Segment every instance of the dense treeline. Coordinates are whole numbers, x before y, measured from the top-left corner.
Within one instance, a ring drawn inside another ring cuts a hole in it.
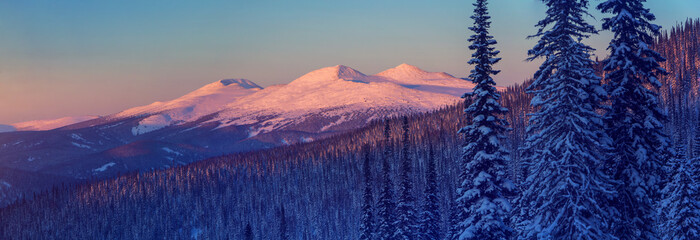
[[[501,95],[501,104],[510,110],[505,115],[505,120],[508,121],[511,130],[506,133],[507,137],[504,143],[505,147],[509,150],[511,158],[511,179],[516,182],[522,182],[523,175],[521,167],[521,161],[520,156],[523,154],[521,150],[523,141],[526,136],[526,132],[528,121],[528,114],[534,111],[534,107],[531,106],[530,103],[532,96],[526,93],[526,88],[531,84],[532,80],[527,80],[522,84],[516,84],[507,88]]]
[[[696,124],[700,119],[700,113],[697,108],[700,97],[700,54],[700,19],[693,20],[689,19],[684,23],[676,26],[665,32],[657,39],[653,48],[661,54],[667,60],[660,65],[667,70],[669,74],[661,78],[662,87],[660,91],[664,108],[668,113],[671,125],[668,129],[670,135],[673,136],[675,141],[682,142],[692,148],[694,145],[693,139],[700,134]],[[700,157],[690,153],[689,157]]]

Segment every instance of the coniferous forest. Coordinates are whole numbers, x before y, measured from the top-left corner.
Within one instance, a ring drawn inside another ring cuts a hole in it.
[[[654,9],[645,8],[645,0],[542,0],[548,9],[531,37],[538,40],[530,51],[530,60],[544,59],[540,69],[525,83],[497,91],[493,76],[498,74],[498,41],[489,32],[491,22],[487,0],[475,0],[468,42],[471,56],[465,64],[476,87],[459,102],[432,112],[376,120],[363,128],[312,142],[216,157],[169,169],[120,175],[116,178],[63,186],[0,208],[0,239],[700,239],[700,195],[698,191],[700,154],[700,19],[691,19],[665,30],[654,24]],[[591,58],[592,48],[581,41],[604,31],[613,32],[608,57],[597,62]],[[602,11],[606,16],[598,27],[586,19],[590,11]]]

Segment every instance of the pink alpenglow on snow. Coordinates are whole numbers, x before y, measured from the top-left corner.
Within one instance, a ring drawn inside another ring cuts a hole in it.
[[[225,79],[214,82],[174,100],[163,102],[155,102],[149,105],[132,108],[108,117],[109,118],[123,118],[136,116],[151,115],[141,121],[138,127],[132,128],[132,134],[139,135],[166,127],[175,124],[189,122],[196,120],[204,116],[220,111],[222,107],[237,100],[242,97],[249,95],[264,89],[251,81],[244,79]]]
[[[251,130],[251,136],[300,123],[310,115],[339,116],[335,125],[322,127],[321,132],[337,125],[360,118],[367,122],[393,114],[424,112],[453,104],[460,100],[460,96],[474,87],[473,83],[442,72],[427,72],[417,67],[406,64],[402,64],[374,75],[367,75],[350,67],[341,65],[314,70],[286,84],[270,86],[265,89],[247,79],[223,79],[204,86],[181,97],[167,101],[159,101],[148,105],[136,107],[114,114],[103,117],[106,121],[134,118],[142,118],[130,131],[134,136],[144,134],[165,128],[200,121],[204,124],[213,123],[221,127],[236,126],[258,123],[263,127]],[[4,127],[0,126],[0,131],[48,130],[96,118],[88,116],[29,122]],[[372,112],[361,117],[356,114]]]
[[[51,130],[59,128],[77,123],[86,121],[98,118],[98,116],[79,116],[75,117],[65,117],[56,119],[42,120],[37,120],[17,123],[11,125],[18,131],[42,131]]]
[[[381,112],[389,113],[398,111],[403,112],[422,112],[453,104],[460,100],[460,96],[473,88],[473,84],[468,81],[454,77],[446,73],[427,72],[407,64],[403,64],[375,75],[367,75],[352,68],[341,65],[319,69],[306,74],[287,84],[267,88],[228,104],[218,116],[209,122],[219,122],[221,127],[248,124],[258,121],[258,115],[276,116],[267,120],[261,125],[268,126],[266,130],[270,130],[293,124],[297,121],[303,121],[304,117],[311,114],[318,114],[340,116],[347,116],[341,119],[351,119],[354,113],[363,112],[367,109],[375,109],[378,115]],[[385,116],[371,116],[367,121]]]

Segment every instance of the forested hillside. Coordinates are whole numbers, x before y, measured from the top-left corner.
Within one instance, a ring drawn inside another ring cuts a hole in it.
[[[358,239],[362,186],[362,153],[366,148],[370,152],[375,200],[379,193],[382,157],[386,147],[391,148],[394,157],[389,160],[393,176],[398,176],[402,136],[401,119],[395,118],[387,121],[391,128],[391,143],[383,142],[384,122],[380,121],[360,130],[316,142],[281,147],[268,150],[219,157],[172,169],[121,176],[115,179],[62,188],[39,195],[35,199],[14,204],[0,210],[0,218],[6,220],[0,228],[0,238],[39,238],[43,236],[64,239],[68,238],[91,239],[104,237],[126,239],[142,238],[151,239],[188,239],[193,236],[208,238],[240,238],[247,224],[251,224],[254,235],[266,239],[275,239],[279,236],[280,210],[283,204],[289,232],[293,239],[349,239]],[[414,196],[420,203],[425,186],[426,163],[430,144],[435,149],[442,234],[449,232],[450,215],[456,192],[458,168],[456,160],[460,154],[460,137],[456,131],[464,124],[462,115],[463,103],[432,112],[409,117],[409,151],[413,169]],[[528,109],[529,97],[523,94],[523,86],[509,87],[502,95],[505,103],[512,104],[514,111],[508,113],[507,120],[524,126],[524,112],[516,109]],[[517,130],[512,132],[514,139],[522,138],[523,133]]]
[[[358,239],[361,191],[362,146],[369,143],[373,176],[379,176],[380,158],[386,143],[381,142],[384,125],[380,121],[368,127],[351,133],[321,141],[211,159],[185,166],[160,171],[122,176],[115,179],[48,192],[32,201],[15,204],[0,210],[0,216],[3,220],[0,238],[75,238],[79,239],[122,238],[168,239],[187,238],[197,235],[207,238],[237,237],[242,234],[245,226],[250,223],[256,236],[272,239],[279,235],[280,209],[284,206],[288,230],[293,239]],[[443,209],[449,209],[454,191],[456,168],[454,160],[459,153],[457,132],[462,106],[453,106],[434,113],[410,117],[410,156],[413,160],[415,191],[417,197],[423,190],[423,176],[428,144],[432,144],[437,151],[439,198]],[[388,144],[395,154],[390,163],[396,167],[399,156],[401,130],[400,121],[393,119],[388,121],[392,130],[391,140]],[[447,210],[443,215],[443,229],[447,229]],[[376,197],[379,189],[374,188]],[[392,167],[394,174],[398,168]]]

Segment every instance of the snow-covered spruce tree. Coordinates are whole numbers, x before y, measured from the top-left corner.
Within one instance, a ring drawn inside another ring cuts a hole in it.
[[[664,198],[661,203],[661,210],[665,216],[662,225],[664,239],[669,240],[679,240],[700,239],[700,201],[698,198],[698,184],[694,179],[697,173],[692,170],[691,161],[685,154],[684,149],[680,148],[677,152],[676,156],[672,159],[669,165],[672,175],[670,181],[666,185],[663,191]]]
[[[426,170],[426,184],[424,193],[425,195],[425,199],[423,205],[423,210],[421,214],[421,230],[420,232],[422,239],[427,240],[441,239],[440,228],[440,215],[438,193],[437,178],[436,165],[433,145],[429,143],[429,152]]]
[[[366,239],[364,240],[374,239],[374,235],[375,227],[374,223],[373,206],[374,199],[373,196],[373,191],[371,174],[370,151],[369,146],[365,146],[364,151],[363,171],[365,186],[363,197],[362,213],[361,222],[361,234],[360,239]]]
[[[609,45],[610,57],[604,61],[604,69],[607,73],[606,91],[610,94],[611,106],[604,119],[607,133],[613,140],[614,157],[610,158],[609,166],[613,166],[613,178],[619,183],[615,186],[619,196],[614,198],[613,206],[620,215],[619,222],[613,224],[614,235],[621,239],[658,239],[659,236],[655,228],[657,218],[654,203],[658,198],[660,174],[663,168],[664,151],[669,148],[669,139],[664,133],[663,124],[666,120],[666,116],[659,106],[657,89],[662,85],[656,77],[666,73],[659,63],[666,60],[650,48],[661,27],[650,23],[656,18],[643,4],[646,0],[607,0],[597,6],[600,11],[613,15],[603,19],[603,29],[612,31],[615,35]]]
[[[396,208],[394,200],[394,189],[393,182],[391,178],[391,167],[389,161],[389,159],[393,157],[390,135],[390,129],[389,122],[386,120],[384,134],[385,139],[384,142],[385,146],[384,155],[382,161],[382,169],[381,178],[382,187],[378,202],[379,218],[379,239],[385,240],[392,239],[396,239],[396,219],[395,212]]]
[[[469,78],[476,85],[471,93],[465,94],[465,98],[471,98],[471,104],[467,106],[464,111],[466,115],[470,120],[470,124],[459,131],[466,136],[461,159],[460,188],[458,189],[459,223],[458,232],[454,239],[510,239],[513,233],[513,229],[509,224],[511,205],[506,197],[513,193],[514,187],[508,176],[507,164],[508,160],[508,153],[501,144],[508,123],[502,117],[508,110],[500,105],[499,101],[500,95],[496,92],[495,83],[492,76],[501,72],[492,68],[501,58],[495,58],[499,52],[493,47],[496,43],[493,37],[489,35],[490,21],[486,0],[476,0],[473,17],[474,26],[469,28],[475,33],[469,39],[470,44],[469,49],[474,51],[469,64],[474,66]]]
[[[616,215],[610,213],[609,201],[614,195],[614,182],[604,170],[603,164],[610,149],[611,140],[605,132],[602,118],[596,111],[604,108],[602,102],[607,94],[600,84],[600,78],[595,76],[590,53],[593,49],[580,41],[598,32],[583,19],[587,16],[588,0],[543,0],[547,8],[546,17],[535,25],[540,29],[533,37],[539,38],[538,42],[529,52],[529,61],[543,57],[544,61],[534,76],[534,81],[527,91],[535,95],[530,104],[538,110],[531,115],[524,148],[523,164],[527,168],[518,207],[518,239],[585,239],[598,240],[615,238],[608,226]]]
[[[418,228],[416,218],[415,207],[415,200],[413,195],[412,174],[412,159],[409,150],[410,141],[409,136],[409,131],[408,118],[404,116],[402,124],[402,144],[400,172],[400,180],[399,197],[397,207],[398,218],[397,227],[398,238],[406,240],[415,239]]]

